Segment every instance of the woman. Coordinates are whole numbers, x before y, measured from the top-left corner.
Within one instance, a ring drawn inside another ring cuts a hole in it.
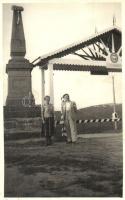
[[[51,145],[52,141],[51,138],[54,133],[54,109],[52,104],[50,104],[50,96],[45,96],[44,98],[44,102],[45,102],[43,106],[42,113],[42,119],[44,126],[44,132],[46,139],[46,145]]]
[[[68,143],[72,143],[76,142],[77,138],[77,134],[76,121],[76,116],[77,110],[76,103],[71,101],[69,95],[70,94],[64,94],[63,97],[64,101],[61,106],[62,118],[63,116],[64,124],[66,129],[67,137],[67,141]]]

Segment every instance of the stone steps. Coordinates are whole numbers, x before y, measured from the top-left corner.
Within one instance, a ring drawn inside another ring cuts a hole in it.
[[[35,138],[39,138],[44,137],[44,133],[42,131],[42,125],[40,116],[35,118],[9,118],[4,121],[4,136],[5,140],[13,140],[22,139]],[[61,140],[63,139],[61,133],[61,128],[58,127],[59,130],[55,129],[55,133],[54,136],[56,139],[57,140]]]
[[[30,129],[41,127],[41,118],[39,117],[35,117],[37,118],[17,118],[5,119],[4,124],[4,128],[7,129],[15,129],[28,130],[32,130]]]
[[[37,117],[38,118],[16,118],[6,119],[4,122],[4,135],[5,139],[20,139],[32,137],[40,137],[40,136],[42,132],[42,127],[41,118]]]

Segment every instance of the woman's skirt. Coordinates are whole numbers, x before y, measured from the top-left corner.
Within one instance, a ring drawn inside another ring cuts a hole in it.
[[[44,131],[45,138],[46,137],[53,136],[54,134],[54,117],[48,117],[50,118],[45,118]]]

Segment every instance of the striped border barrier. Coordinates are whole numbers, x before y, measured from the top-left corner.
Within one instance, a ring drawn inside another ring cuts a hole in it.
[[[123,120],[120,118],[113,119],[109,118],[104,118],[106,119],[92,119],[80,120],[76,120],[77,125],[78,124],[80,124],[85,123],[83,124],[90,123],[97,123],[110,122],[116,122],[114,121],[118,122]],[[58,125],[63,125],[64,123],[65,122],[61,120],[59,121],[55,121],[55,124]]]

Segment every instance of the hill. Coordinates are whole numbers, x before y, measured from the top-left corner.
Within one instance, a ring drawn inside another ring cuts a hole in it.
[[[77,115],[77,119],[96,119],[111,118],[113,110],[113,104],[101,104],[103,105],[99,105],[83,108],[79,110],[78,109]],[[79,134],[84,133],[93,133],[114,132],[114,123],[112,122],[105,122],[103,123],[95,123],[79,124],[77,125],[78,131]],[[122,104],[116,104],[116,111],[118,114],[121,119],[122,117]],[[61,113],[59,112],[61,111],[56,111],[55,116],[56,116],[56,120],[60,120]],[[122,131],[122,121],[118,122],[118,130],[119,132]],[[57,135],[59,131],[60,133],[60,126],[58,126],[57,129]]]
[[[101,104],[103,105],[99,105],[83,108],[78,110],[77,114],[77,118],[80,119],[90,119],[105,118],[111,118],[113,110],[113,104]],[[118,113],[119,117],[122,117],[122,104],[116,104],[116,112]],[[60,111],[56,111],[55,113],[57,121],[59,119],[60,119],[61,114]]]

